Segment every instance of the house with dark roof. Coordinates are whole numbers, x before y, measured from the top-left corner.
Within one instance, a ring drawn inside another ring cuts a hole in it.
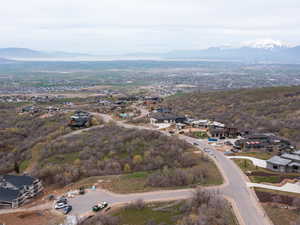
[[[92,116],[90,113],[82,111],[77,111],[70,117],[69,126],[72,127],[88,127],[91,120]]]
[[[186,121],[186,117],[182,116],[179,116],[172,113],[161,113],[157,112],[150,115],[150,122],[151,124],[160,123],[173,123],[171,124],[180,123],[184,123]]]
[[[219,127],[215,128],[211,127],[212,128],[208,128],[210,129],[208,130],[211,137],[230,137],[234,138],[238,136],[239,134],[238,130],[237,128],[227,127]]]
[[[39,179],[32,177],[28,175],[17,176],[15,175],[1,175],[0,178],[0,207],[9,208],[16,208],[28,201],[32,198],[41,193],[43,189],[41,181]]]

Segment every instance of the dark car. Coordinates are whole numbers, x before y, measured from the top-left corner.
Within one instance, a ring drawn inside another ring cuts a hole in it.
[[[67,198],[63,197],[61,197],[55,202],[58,203],[63,203],[67,204]]]
[[[73,206],[69,205],[65,207],[63,212],[64,214],[68,214],[72,209],[72,207]]]
[[[85,188],[84,187],[80,187],[79,190],[79,194],[81,195],[85,194]]]

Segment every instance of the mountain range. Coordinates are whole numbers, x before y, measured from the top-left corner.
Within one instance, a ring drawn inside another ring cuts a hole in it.
[[[300,46],[290,46],[279,41],[269,40],[259,40],[261,41],[248,42],[238,47],[223,46],[219,47],[211,47],[206,49],[192,50],[176,50],[164,53],[135,53],[118,56],[116,57],[142,59],[171,59],[178,60],[182,59],[189,60],[187,59],[196,60],[207,60],[230,61],[237,61],[251,63],[300,63]],[[0,58],[13,59],[28,59],[32,60],[37,59],[74,59],[79,60],[83,58],[93,60],[103,58],[103,56],[78,53],[58,52],[60,51],[48,52],[40,51],[24,48],[0,48]]]
[[[61,58],[67,58],[86,57],[91,57],[92,55],[80,53],[74,53],[58,51],[51,52],[39,51],[26,48],[0,48],[0,56],[1,58],[12,59],[42,59]]]
[[[219,47],[211,47],[206,49],[194,50],[182,50],[172,51],[165,53],[158,54],[161,58],[174,59],[192,59],[213,60],[236,61],[246,62],[251,63],[300,63],[300,46],[295,46],[293,47],[287,44],[285,44],[279,41],[269,40],[259,40],[261,41],[249,42],[243,45],[238,47],[223,46]],[[151,55],[147,53],[143,54],[137,54],[136,56],[155,56],[155,54]],[[131,56],[134,56],[132,53]]]

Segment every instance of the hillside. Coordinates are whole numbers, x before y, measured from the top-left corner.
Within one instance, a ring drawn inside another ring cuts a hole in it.
[[[193,153],[193,147],[185,142],[174,137],[168,137],[154,131],[130,129],[123,128],[112,124],[103,127],[95,129],[63,139],[56,140],[47,144],[41,149],[40,156],[35,175],[43,179],[45,183],[50,184],[65,185],[78,180],[84,177],[110,175],[119,174],[142,171],[156,171],[162,169],[168,169],[190,168],[189,175],[197,172],[197,177],[202,177],[202,174],[207,174],[204,176],[208,178],[207,169],[211,164],[200,156]],[[153,174],[148,182],[150,186],[171,186],[171,183],[177,186],[181,186],[174,182],[167,182],[160,171],[159,174]],[[206,169],[191,169],[198,164],[205,164]],[[177,172],[181,174],[181,181],[185,179],[184,171]],[[215,169],[213,177],[218,175]],[[160,183],[164,179],[166,183]],[[196,182],[200,182],[197,178]]]
[[[48,118],[41,118],[40,114],[30,115],[17,113],[20,109],[20,105],[0,103],[0,115],[2,119],[0,126],[0,173],[12,172],[16,163],[22,168],[25,165],[29,163],[32,157],[32,150],[36,144],[49,140],[58,136],[69,132],[70,130],[67,126],[68,117],[64,114],[58,114]]]
[[[279,87],[252,89],[248,89],[202,93],[200,92],[174,96],[167,99],[164,105],[170,107],[177,113],[203,119],[213,119],[240,128],[241,130],[245,130],[261,132],[273,132],[292,141],[295,145],[300,146],[300,136],[298,132],[300,127],[300,86],[296,86],[292,87]]]

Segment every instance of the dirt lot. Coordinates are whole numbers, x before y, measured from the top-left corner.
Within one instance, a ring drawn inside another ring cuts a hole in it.
[[[46,210],[42,211],[37,211],[23,212],[6,214],[0,215],[0,223],[2,223],[6,225],[49,225],[58,224],[63,221],[63,216],[52,212],[49,210]]]

